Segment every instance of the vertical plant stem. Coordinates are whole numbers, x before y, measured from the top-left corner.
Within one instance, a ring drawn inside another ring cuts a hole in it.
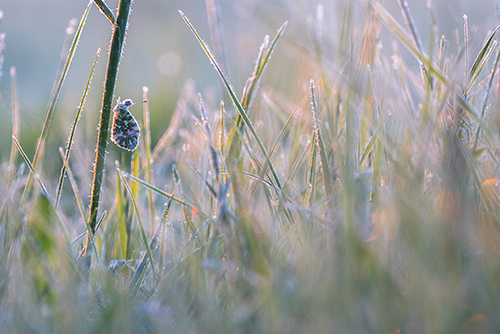
[[[94,236],[96,227],[98,212],[98,207],[100,198],[102,177],[104,170],[105,159],[107,143],[109,135],[109,125],[111,114],[111,108],[114,92],[119,64],[123,46],[131,4],[131,0],[120,0],[116,24],[114,28],[110,50],[102,104],[102,108],[98,132],[98,136],[93,178],[89,218],[90,233]],[[87,251],[90,251],[89,243],[91,239],[88,235],[87,240]]]
[[[146,181],[150,184],[152,184],[151,159],[151,142],[150,119],[149,106],[147,102],[148,98],[148,93],[149,89],[146,85],[142,88],[143,90],[143,101],[146,101],[143,105],[145,134],[146,152]],[[148,197],[150,220],[150,230],[152,236],[154,232],[155,215],[155,211],[153,193],[150,188],[148,191]]]
[[[19,105],[17,97],[16,71],[15,67],[11,67],[10,72],[11,82],[12,118],[12,136],[18,138],[19,138]],[[15,174],[16,147],[13,141],[12,143],[9,166],[10,171],[9,180],[9,187],[11,187],[14,180]]]

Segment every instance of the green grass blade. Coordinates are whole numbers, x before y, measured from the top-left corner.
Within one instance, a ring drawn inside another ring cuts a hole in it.
[[[66,169],[68,162],[69,164],[70,155],[73,144],[74,137],[81,113],[83,109],[90,86],[95,68],[100,52],[100,48],[98,48],[94,62],[82,97],[78,110],[76,114],[74,123],[73,124],[66,149],[66,153],[63,157],[63,164],[60,175],[59,181],[56,192],[55,204],[57,208],[61,194],[65,175],[66,175]]]
[[[33,161],[33,168],[30,168],[30,172],[23,196],[23,199],[29,194],[34,175],[35,174],[40,160],[43,157],[45,142],[49,132],[49,128],[62,87],[72,61],[86,21],[92,2],[91,0],[88,4],[86,9],[81,19],[68,52],[62,72],[57,82],[51,99],[46,117],[42,127],[42,131],[38,140]],[[21,204],[22,206],[23,201],[22,199]]]
[[[146,157],[146,169],[145,167],[146,175],[146,183],[152,184],[151,157],[151,138],[150,121],[150,117],[148,101],[148,94],[149,88],[145,86],[143,88],[143,101],[147,101],[143,105],[144,119],[145,141],[146,145],[145,149]],[[154,228],[155,218],[154,196],[151,189],[148,189],[147,195],[148,197],[149,210],[150,222],[150,226],[151,234]]]
[[[477,77],[478,71],[479,73],[481,68],[480,64],[484,62],[485,57],[490,53],[491,53],[491,49],[488,53],[488,51],[496,42],[494,39],[495,34],[497,33],[500,28],[500,25],[495,28],[486,41],[482,47],[480,51],[476,57],[470,70],[468,76],[470,82],[473,77]]]
[[[134,153],[133,151],[131,165],[131,174],[136,177],[138,178],[139,177],[140,169],[140,156],[139,152],[143,149],[141,148],[137,149]],[[138,198],[138,185],[134,182],[131,187],[132,192],[134,196],[134,198]]]
[[[256,141],[262,153],[263,153],[267,160],[271,161],[269,157],[268,153],[249,118],[235,94],[233,89],[221,68],[220,67],[211,53],[208,47],[198,34],[194,27],[183,13],[179,11],[180,14],[195,36],[200,44],[202,48],[214,66],[216,70],[224,84],[229,94],[231,99],[237,110],[239,114],[242,118],[245,124]],[[277,187],[282,191],[281,181],[280,181],[277,173],[272,163],[270,161],[270,169]]]
[[[131,175],[125,172],[121,171],[121,175],[128,178],[133,180],[153,191],[178,203],[187,207],[192,208],[193,206],[180,199],[177,197],[173,196],[173,193],[171,194],[168,193],[151,185],[145,181]]]
[[[469,74],[469,82],[467,88],[467,92],[470,91],[470,90],[476,81],[485,65],[488,61],[492,53],[496,48],[497,44],[497,43],[496,39],[491,45],[491,46],[483,56],[483,49],[479,54],[477,59],[476,57],[476,62],[477,61],[480,55],[481,56],[482,56],[480,63],[476,67],[474,72],[472,72],[472,68],[471,67],[471,72]],[[474,62],[473,67],[477,64]]]
[[[117,214],[118,222],[118,227],[120,239],[120,243],[121,255],[123,259],[128,259],[128,247],[130,238],[129,231],[127,227],[126,212],[124,202],[122,183],[120,181],[120,174],[117,172],[120,168],[119,162],[115,161],[116,170],[117,170],[116,176],[115,187],[115,198]]]
[[[136,202],[131,189],[126,181],[119,168],[117,168],[117,171],[119,175],[121,182],[124,186],[132,202],[137,218],[139,225],[139,227],[143,242],[147,252],[152,268],[153,272],[155,272],[154,264],[152,260],[152,255],[144,228]]]
[[[377,137],[377,131],[375,131],[370,138],[370,139],[365,147],[365,148],[362,154],[359,162],[359,166],[362,166],[366,160],[366,159],[368,156],[372,151],[376,141]]]
[[[110,22],[114,25],[116,24],[116,21],[114,16],[112,12],[105,2],[102,0],[94,0],[95,3],[103,14],[108,18]]]
[[[481,119],[484,120],[485,112],[488,104],[488,100],[493,84],[494,77],[499,64],[500,56],[500,48],[497,53],[496,60],[495,60],[493,68],[491,72],[487,89],[483,102],[482,106],[481,115]],[[481,131],[481,124],[480,124],[477,129],[475,137],[474,145],[472,150],[473,154],[476,151]]]

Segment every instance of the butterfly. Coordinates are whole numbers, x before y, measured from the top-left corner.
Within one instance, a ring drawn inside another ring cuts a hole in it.
[[[140,128],[135,118],[127,108],[134,104],[131,99],[127,99],[122,102],[118,99],[117,103],[113,110],[114,114],[111,135],[111,140],[117,145],[123,149],[130,151],[132,151],[136,149],[140,135]]]

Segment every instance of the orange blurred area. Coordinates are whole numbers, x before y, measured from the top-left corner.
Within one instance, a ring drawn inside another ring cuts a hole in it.
[[[490,319],[482,314],[474,314],[463,326],[463,333],[486,334],[492,334],[497,333]]]

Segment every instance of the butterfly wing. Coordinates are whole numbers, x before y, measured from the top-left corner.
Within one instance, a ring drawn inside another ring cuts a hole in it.
[[[139,126],[137,122],[131,113],[127,110],[120,110],[119,112],[115,112],[113,122],[111,140],[120,147],[126,150],[133,151],[137,147],[140,134],[140,130]]]

